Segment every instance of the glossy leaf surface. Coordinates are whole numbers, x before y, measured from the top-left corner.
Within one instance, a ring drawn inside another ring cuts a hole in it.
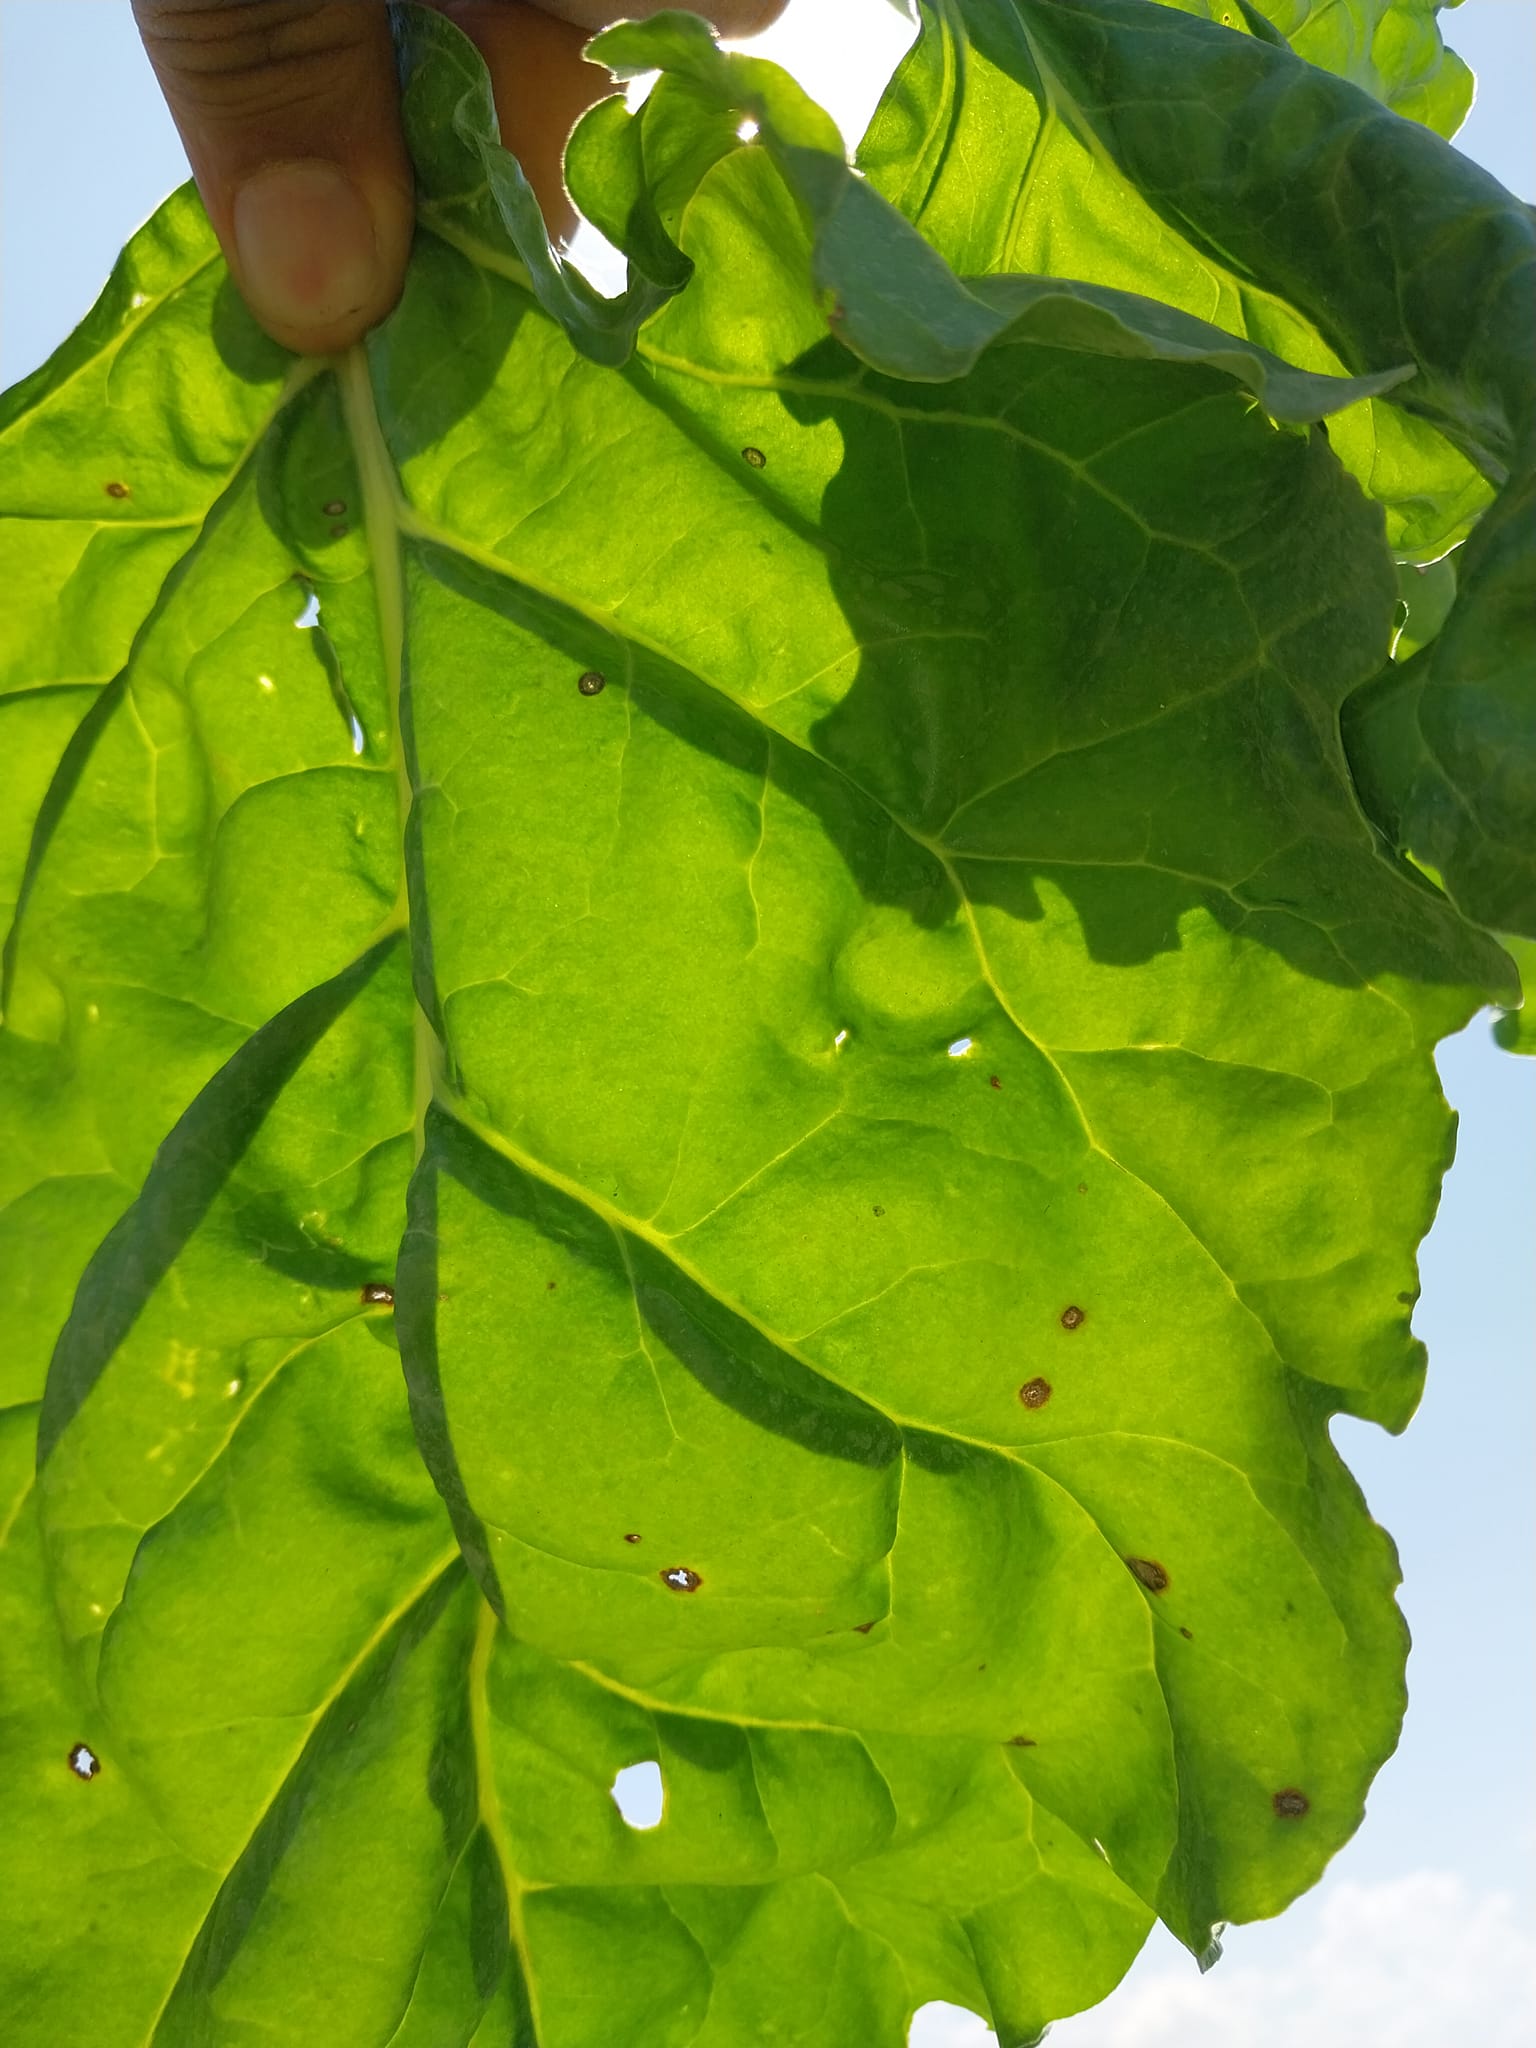
[[[0,1568],[8,1825],[0,1977],[14,2037],[51,2048],[291,2042],[294,2048],[725,2048],[899,2043],[922,2002],[969,2004],[1014,2045],[1112,1989],[1158,1913],[1198,1952],[1218,1922],[1280,1911],[1354,1828],[1403,1706],[1395,1558],[1327,1437],[1337,1411],[1403,1426],[1419,1393],[1415,1257],[1452,1143],[1432,1046],[1514,982],[1507,957],[1366,822],[1339,732],[1340,711],[1387,663],[1399,600],[1381,519],[1317,425],[1360,388],[1145,274],[1115,278],[974,248],[943,210],[963,149],[928,182],[936,211],[889,209],[896,124],[960,16],[936,17],[877,121],[868,183],[849,177],[827,118],[770,69],[720,57],[681,16],[617,32],[607,54],[665,71],[642,113],[589,116],[572,151],[580,196],[632,255],[632,297],[610,313],[532,242],[526,190],[490,135],[483,76],[440,16],[402,20],[423,225],[401,309],[344,364],[286,363],[250,334],[184,194],[137,238],[98,312],[3,413],[7,535],[34,593],[7,648],[10,813],[1,1246],[7,1293]],[[1403,334],[1351,362],[1390,406],[1423,379],[1451,420],[1472,380]],[[661,1766],[662,1822],[631,1828],[609,1788],[641,1760]],[[1168,15],[1094,2],[1110,43]],[[944,105],[958,135],[974,117],[969,73]],[[1355,256],[1336,235],[1315,291]],[[1001,15],[975,0],[975,51]]]

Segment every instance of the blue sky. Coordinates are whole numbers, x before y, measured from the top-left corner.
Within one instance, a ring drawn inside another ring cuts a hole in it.
[[[1462,1116],[1459,1153],[1424,1260],[1424,1291],[1415,1322],[1431,1349],[1429,1393],[1405,1438],[1346,1423],[1335,1435],[1403,1555],[1405,1608],[1414,1634],[1409,1719],[1400,1752],[1378,1779],[1364,1827],[1318,1889],[1279,1922],[1233,1931],[1220,1969],[1201,1981],[1184,1953],[1158,1937],[1109,2005],[1057,2029],[1052,2048],[1427,2048],[1523,2048],[1536,1995],[1536,1777],[1533,1472],[1536,1462],[1536,1062],[1498,1055],[1481,1020],[1441,1053],[1444,1086]],[[0,385],[38,364],[88,308],[123,240],[186,173],[184,157],[137,44],[127,0],[0,0]],[[1536,189],[1536,0],[1471,0],[1442,18],[1446,36],[1479,73],[1478,102],[1458,145],[1529,200]],[[780,26],[755,47],[789,65],[856,135],[906,36],[889,0],[794,0]],[[913,2048],[970,2048],[991,2038],[972,2017],[934,2012],[918,2022]]]

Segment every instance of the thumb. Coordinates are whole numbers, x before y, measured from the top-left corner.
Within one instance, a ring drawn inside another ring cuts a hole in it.
[[[203,200],[239,288],[256,318],[281,344],[303,353],[333,353],[350,345],[389,311],[400,293],[414,222],[411,174],[399,127],[397,79],[388,20],[382,0],[133,0],[140,32],[188,155]]]

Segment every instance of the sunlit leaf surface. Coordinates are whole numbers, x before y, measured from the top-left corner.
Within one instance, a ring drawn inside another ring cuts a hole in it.
[[[1514,530],[1505,500],[1468,549],[1460,597],[1411,664],[1388,533],[1446,533],[1517,473],[1522,363],[1504,357],[1520,308],[1484,272],[1490,249],[1516,250],[1514,205],[1424,133],[1267,39],[1129,0],[947,0],[924,29],[851,176],[831,124],[782,76],[667,18],[612,33],[602,54],[663,83],[587,118],[572,183],[632,263],[629,296],[607,309],[539,244],[475,60],[436,15],[402,21],[423,222],[404,303],[363,353],[294,364],[253,334],[190,194],[176,195],[126,251],[106,297],[61,354],[3,403],[3,551],[19,599],[4,633],[0,1762],[6,1783],[1,1986],[8,2039],[29,2048],[897,2048],[912,2011],[943,1999],[982,2012],[1014,2048],[1112,1989],[1158,1914],[1198,1953],[1215,1925],[1281,1911],[1359,1821],[1403,1706],[1391,1542],[1371,1519],[1327,1435],[1333,1413],[1407,1421],[1424,1367],[1409,1315],[1452,1128],[1431,1053],[1486,1000],[1516,1000],[1506,954],[1386,842],[1420,814],[1388,747],[1366,814],[1339,728],[1407,684],[1454,722],[1471,645],[1513,672],[1523,644],[1473,551]],[[1359,162],[1340,123],[1480,224],[1455,260],[1405,250],[1412,196],[1328,211]],[[1325,61],[1434,125],[1455,98],[1435,65]],[[662,1815],[625,1819],[621,1773],[659,1766]],[[1184,78],[1180,96],[1130,93],[1151,51]],[[1450,893],[1476,910],[1492,811]],[[1504,326],[1450,346],[1484,288]],[[1241,165],[1209,138],[1245,108]]]

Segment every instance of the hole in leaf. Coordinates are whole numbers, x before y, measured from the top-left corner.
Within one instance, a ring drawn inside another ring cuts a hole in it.
[[[996,2037],[983,2019],[969,2009],[943,2001],[929,2001],[913,2014],[907,2037],[908,2048],[995,2048]]]
[[[652,1759],[619,1769],[611,1787],[611,1794],[625,1823],[635,1830],[648,1830],[658,1825],[663,1817],[664,1789],[659,1764]]]
[[[749,142],[755,139],[759,132],[759,125],[755,119],[748,117],[742,120],[736,131],[739,140],[743,142]]]
[[[101,1769],[100,1758],[83,1742],[77,1742],[69,1750],[67,1759],[70,1770],[82,1780],[89,1780],[98,1775]]]
[[[294,622],[296,628],[303,630],[311,630],[319,624],[320,616],[320,603],[318,594],[311,589],[308,594],[305,606]]]
[[[834,1043],[834,1047],[841,1047],[846,1041],[848,1037],[848,1032],[846,1028],[842,1028],[835,1034]]]
[[[697,1590],[702,1582],[699,1574],[689,1568],[679,1566],[663,1570],[660,1574],[661,1580],[671,1589],[678,1592],[691,1593]]]
[[[971,1050],[974,1043],[973,1039],[969,1037],[961,1037],[950,1043],[947,1049],[948,1056],[952,1058],[959,1058],[964,1056]]]

